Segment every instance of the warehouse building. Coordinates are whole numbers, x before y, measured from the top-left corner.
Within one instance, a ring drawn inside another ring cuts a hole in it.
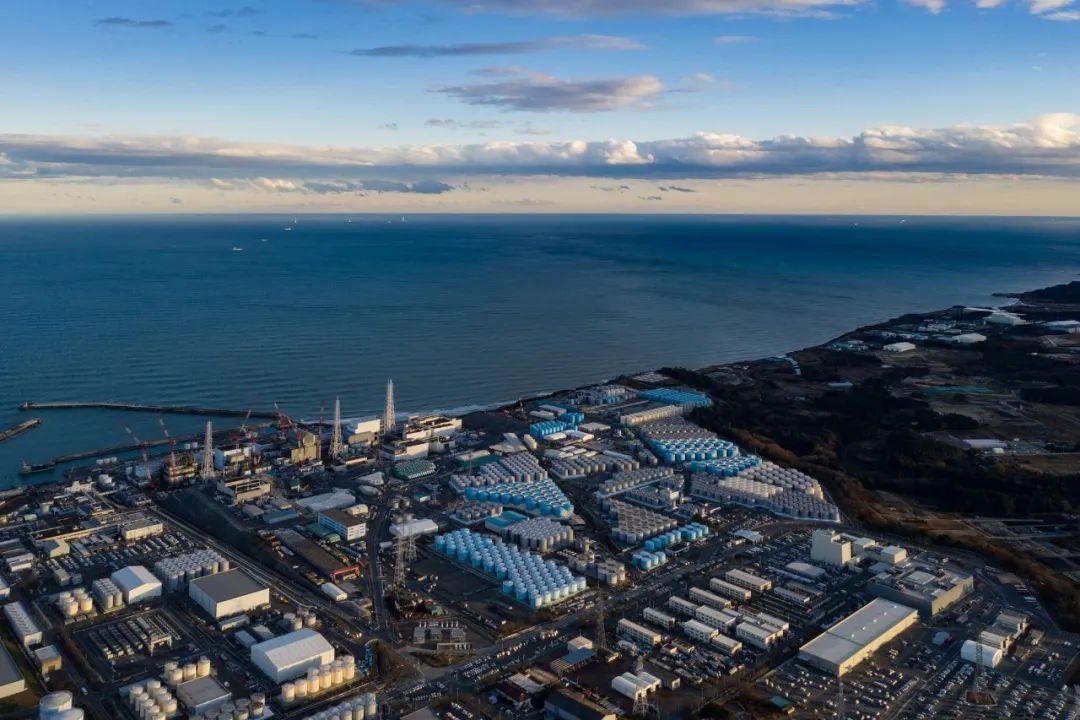
[[[257,644],[251,647],[251,662],[270,679],[279,684],[303,676],[312,668],[317,668],[332,663],[335,657],[335,651],[323,636],[314,630],[304,628]]]
[[[545,700],[544,709],[547,716],[556,720],[617,720],[616,714],[579,693],[563,688],[558,688],[549,694]]]
[[[729,611],[716,609],[708,606],[703,605],[697,608],[694,619],[699,621],[704,624],[722,631],[730,631],[734,626],[738,619],[737,615]]]
[[[156,597],[160,597],[162,593],[162,584],[147,568],[141,565],[134,565],[117,570],[110,575],[110,579],[122,593],[124,602],[129,605]]]
[[[189,583],[189,596],[201,607],[214,618],[218,619],[235,615],[270,605],[270,590],[256,581],[241,569],[233,569],[228,571],[196,578]]]
[[[733,569],[726,572],[724,576],[726,580],[737,586],[745,588],[754,592],[766,592],[772,588],[772,581],[738,569]]]
[[[751,590],[738,586],[719,578],[712,578],[710,581],[710,588],[713,592],[740,602],[745,602],[750,600],[752,596]]]
[[[744,621],[735,626],[735,638],[760,649],[768,649],[783,637],[783,631],[771,625],[759,622]]]
[[[718,634],[711,639],[711,644],[722,652],[727,655],[732,656],[740,652],[743,646],[741,642],[722,634]]]
[[[43,641],[43,632],[31,616],[26,606],[21,602],[12,602],[5,605],[3,610],[16,638],[23,646],[28,648]]]
[[[893,567],[873,577],[868,583],[867,588],[871,594],[918,609],[923,619],[930,620],[973,591],[975,579],[970,575],[922,563],[911,563],[901,567]]]
[[[896,637],[917,622],[918,610],[889,600],[877,598],[834,625],[800,648],[799,659],[808,664],[833,675],[840,676],[854,668],[883,645]]]
[[[353,508],[345,509],[331,508],[318,513],[318,524],[336,533],[346,542],[350,543],[363,538],[366,534],[366,521],[358,509],[354,512],[349,512]],[[363,506],[352,506],[356,508]]]
[[[979,665],[989,668],[996,668],[1004,656],[1004,650],[1000,647],[983,644],[977,640],[967,639],[961,647],[961,659]]]
[[[691,587],[688,594],[691,601],[703,604],[716,609],[725,609],[731,605],[731,601],[703,589],[695,587]]]
[[[718,633],[717,629],[709,626],[697,620],[692,619],[682,623],[682,628],[686,635],[697,642],[706,643],[711,641]]]
[[[653,647],[659,644],[663,639],[663,634],[624,618],[619,620],[617,627],[617,635],[638,645]]]
[[[0,698],[5,698],[23,692],[26,688],[25,679],[14,659],[3,643],[0,643]]]
[[[140,518],[123,523],[119,527],[121,538],[126,542],[134,542],[146,538],[162,534],[164,531],[164,525],[162,521],[151,518]]]

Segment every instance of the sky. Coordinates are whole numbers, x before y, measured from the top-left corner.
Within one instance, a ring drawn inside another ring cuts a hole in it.
[[[37,0],[0,7],[5,33],[0,65],[0,214],[203,212],[700,212],[1078,215],[1080,206],[1080,0],[274,0],[155,2],[128,0]]]

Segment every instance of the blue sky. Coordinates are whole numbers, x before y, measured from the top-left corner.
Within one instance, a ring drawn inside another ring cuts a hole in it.
[[[259,165],[257,172],[298,182],[332,176],[323,157],[310,178],[289,166],[310,162],[302,149],[428,146],[454,155],[439,180],[451,185],[492,168],[453,148],[500,145],[499,152],[517,155],[517,145],[618,141],[650,142],[683,139],[703,133],[758,142],[781,138],[856,138],[868,129],[888,127],[923,130],[1014,127],[1046,114],[1080,112],[1080,5],[1058,0],[1001,3],[933,0],[830,3],[826,0],[556,0],[465,2],[306,0],[168,3],[38,0],[5,7],[5,49],[0,58],[5,98],[0,127],[0,158],[14,168],[0,185],[0,199],[22,196],[45,179],[140,176],[140,183],[235,181],[246,173],[242,168],[214,169],[201,178],[185,169],[200,162],[178,138],[226,141],[249,148],[289,146],[291,159],[280,168]],[[92,162],[73,163],[41,149],[102,140],[144,143],[139,155],[168,153],[171,159],[153,172],[121,152],[100,149]],[[922,172],[1043,174],[1048,160],[1040,149],[1035,173],[1030,156],[1009,162],[919,161],[909,168]],[[410,181],[437,179],[430,169],[406,178],[416,159],[378,159],[386,177]],[[793,173],[893,170],[879,162],[855,165],[817,160]],[[1072,157],[1077,144],[1075,123],[1059,118],[1052,133],[1064,156]],[[546,174],[545,162],[518,168],[502,156],[499,174]],[[342,182],[359,174],[351,155]],[[724,178],[753,167],[725,165]],[[1063,174],[1053,156],[1054,176],[1075,174],[1073,162]],[[696,155],[687,178],[716,173],[698,171]],[[608,152],[598,164],[623,166]],[[33,150],[16,139],[36,137]],[[1012,139],[990,144],[1010,151]],[[953,141],[934,136],[937,148]]]

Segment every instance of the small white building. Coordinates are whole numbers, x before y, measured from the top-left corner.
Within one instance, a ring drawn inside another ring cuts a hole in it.
[[[112,573],[109,578],[121,590],[125,604],[131,604],[156,597],[160,597],[162,593],[162,583],[145,566],[135,565],[123,568]]]
[[[884,345],[882,349],[887,352],[896,353],[903,353],[912,351],[916,349],[916,345],[910,342],[896,342]]]
[[[191,580],[189,584],[189,596],[216,620],[270,605],[270,590],[256,581],[241,569],[232,569],[224,572],[208,575]]]
[[[276,683],[282,683],[303,676],[312,668],[316,668],[333,663],[335,656],[335,650],[321,634],[311,629],[305,628],[257,644],[251,647],[251,661],[259,670]]]
[[[811,557],[813,561],[835,566],[843,566],[850,562],[852,557],[852,546],[851,542],[831,530],[825,529],[817,529],[812,533]]]
[[[1001,661],[1004,655],[1003,648],[982,644],[976,640],[969,639],[965,641],[961,648],[961,659],[966,661],[983,665],[984,667],[995,668]]]

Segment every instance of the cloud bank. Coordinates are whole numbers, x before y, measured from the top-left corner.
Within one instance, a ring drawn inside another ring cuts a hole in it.
[[[889,126],[867,129],[851,137],[814,137],[787,135],[758,140],[732,134],[705,132],[685,137],[645,141],[620,140],[536,142],[496,141],[474,144],[434,144],[391,147],[352,147],[263,145],[193,137],[117,137],[87,138],[0,134],[0,181],[76,177],[146,177],[208,180],[212,178],[294,177],[306,180],[418,182],[438,176],[501,175],[675,179],[809,175],[831,173],[940,173],[950,175],[990,174],[1080,178],[1080,114],[1054,113],[1012,125],[969,125],[932,129]]]

